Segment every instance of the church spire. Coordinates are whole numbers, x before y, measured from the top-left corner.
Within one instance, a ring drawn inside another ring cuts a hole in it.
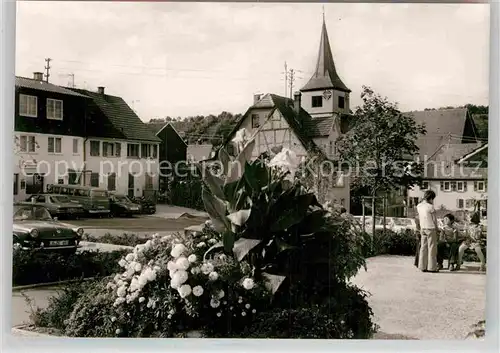
[[[306,85],[300,90],[305,91],[323,89],[335,89],[347,92],[351,92],[350,91],[341,80],[336,71],[327,31],[324,12],[324,7],[323,9],[323,21],[322,28],[319,51],[315,71]]]

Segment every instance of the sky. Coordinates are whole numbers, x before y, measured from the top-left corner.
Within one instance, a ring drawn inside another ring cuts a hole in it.
[[[271,93],[285,95],[284,64],[297,71],[293,91],[299,90],[309,79],[315,67],[321,32],[323,5],[294,3],[187,3],[41,2],[17,2],[16,45],[16,75],[32,77],[34,71],[44,71],[45,58],[51,58],[50,82],[66,86],[71,85],[73,73],[75,87],[97,90],[97,86],[104,86],[107,94],[122,96],[144,121],[154,118],[217,114],[221,112],[244,113],[252,103],[254,93]],[[351,90],[351,109],[361,103],[360,94],[364,84],[397,104],[402,111],[471,104],[488,105],[489,65],[489,6],[485,4],[347,4],[331,3],[324,5],[326,23],[336,67],[341,79]]]

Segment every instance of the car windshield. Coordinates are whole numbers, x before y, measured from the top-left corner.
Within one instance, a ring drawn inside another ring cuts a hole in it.
[[[26,220],[30,221],[37,220],[42,220],[46,221],[49,220],[53,220],[50,214],[46,208],[38,206],[22,206],[14,209],[14,213],[13,220],[16,221],[22,221]]]
[[[408,226],[412,224],[412,221],[410,219],[400,218],[394,218],[394,223],[399,226]]]
[[[71,201],[71,199],[69,197],[65,196],[53,196],[52,199],[55,203],[70,203]]]

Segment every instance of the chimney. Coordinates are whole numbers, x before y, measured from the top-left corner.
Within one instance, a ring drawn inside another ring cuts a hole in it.
[[[254,94],[254,99],[253,104],[256,104],[261,98],[261,94]]]
[[[294,110],[297,115],[297,117],[300,113],[301,103],[301,93],[302,92],[298,91],[294,93],[294,99],[293,104]]]
[[[100,86],[99,88],[98,86],[98,93],[102,95],[106,94],[105,93],[105,87]]]
[[[43,81],[43,73],[41,72],[34,72],[33,75],[34,80],[39,81]]]

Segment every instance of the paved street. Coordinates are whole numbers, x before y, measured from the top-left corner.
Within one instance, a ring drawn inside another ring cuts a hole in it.
[[[352,282],[373,294],[369,300],[375,316],[375,321],[381,326],[381,331],[391,334],[399,334],[409,337],[420,339],[463,339],[470,331],[470,326],[485,318],[486,282],[486,276],[473,270],[465,272],[444,272],[433,274],[420,272],[413,265],[413,257],[387,256],[382,256],[368,259],[368,271],[361,270]]]

